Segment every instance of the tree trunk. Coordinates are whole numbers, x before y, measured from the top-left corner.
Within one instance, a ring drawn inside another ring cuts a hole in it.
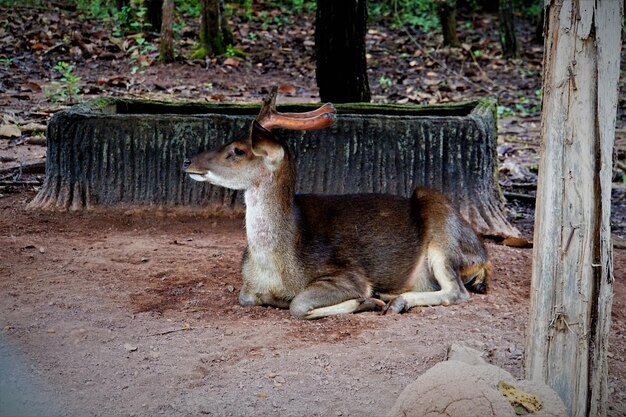
[[[536,15],[534,34],[533,38],[533,42],[540,44],[543,44],[544,40],[544,21],[545,11],[543,5],[542,5],[539,10],[537,17]]]
[[[369,102],[371,98],[367,73],[365,40],[367,17],[367,0],[317,0],[315,39],[317,60],[316,75],[321,101],[330,101],[336,103],[359,102]]]
[[[163,0],[162,20],[160,42],[160,49],[159,60],[162,62],[171,62],[175,60],[175,53],[173,45],[173,32],[172,32],[174,13],[174,0]]]
[[[205,56],[213,56],[225,54],[228,45],[233,44],[233,36],[228,26],[224,15],[223,0],[201,0],[201,21],[199,37],[200,43],[200,49],[192,56],[195,58],[201,58]]]
[[[527,378],[545,382],[557,391],[566,405],[570,416],[605,416],[607,411],[607,356],[612,296],[612,253],[610,229],[612,150],[614,141],[621,43],[622,1],[600,1],[552,0],[546,7],[546,36],[544,60],[542,131],[542,148],[537,196],[531,292],[531,316],[527,333],[525,368]]]
[[[146,20],[150,25],[150,30],[155,32],[162,27],[162,16],[163,0],[144,0],[144,4],[147,11],[146,16]]]
[[[457,35],[456,24],[456,0],[438,0],[438,13],[441,24],[444,41],[444,46],[452,46],[454,47],[461,46]]]
[[[499,0],[499,7],[500,37],[504,58],[519,58],[519,47],[515,31],[514,20],[514,15],[513,0]]]

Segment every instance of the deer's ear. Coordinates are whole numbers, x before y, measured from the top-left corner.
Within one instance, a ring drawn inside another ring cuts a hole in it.
[[[264,158],[265,162],[270,166],[274,166],[283,160],[285,152],[282,146],[275,138],[271,132],[264,128],[256,121],[253,121],[250,134],[252,151],[254,155]]]

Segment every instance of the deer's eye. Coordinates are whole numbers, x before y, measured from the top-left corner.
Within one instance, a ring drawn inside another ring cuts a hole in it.
[[[226,155],[226,159],[229,159],[234,156],[242,156],[246,154],[247,153],[243,150],[237,147],[233,147],[233,148],[229,150],[228,154]]]

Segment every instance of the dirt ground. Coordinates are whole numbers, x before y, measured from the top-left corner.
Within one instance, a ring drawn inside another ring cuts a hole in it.
[[[473,295],[469,303],[448,307],[417,308],[401,316],[383,316],[371,312],[307,322],[291,319],[286,311],[259,307],[243,308],[236,302],[240,285],[239,263],[245,240],[242,218],[211,217],[200,211],[126,208],[102,209],[81,213],[27,211],[24,206],[35,194],[22,192],[0,199],[0,364],[2,389],[10,400],[1,405],[3,415],[15,415],[115,416],[377,416],[385,414],[404,387],[437,362],[443,360],[451,343],[461,343],[482,351],[489,361],[521,377],[525,327],[528,319],[531,250],[487,244],[496,268],[492,290],[486,295]],[[622,416],[626,411],[626,250],[615,250],[615,296],[609,360],[610,416]]]

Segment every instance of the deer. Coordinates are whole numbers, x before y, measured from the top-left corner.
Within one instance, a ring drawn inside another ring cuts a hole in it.
[[[273,133],[272,129],[315,130],[334,125],[337,115],[334,106],[328,103],[313,111],[302,113],[278,113],[275,108],[276,88],[264,100],[258,117],[251,123],[248,137],[233,141],[214,150],[202,152],[184,161],[183,170],[191,179],[244,192],[246,246],[241,264],[243,283],[238,296],[241,306],[262,306],[288,309],[292,317],[300,319],[316,319],[329,316],[377,310],[383,314],[403,313],[416,306],[453,305],[470,299],[469,292],[485,293],[492,277],[493,268],[482,240],[442,193],[433,189],[417,187],[410,197],[385,194],[361,194],[333,195],[296,193],[296,163],[287,143]]]

